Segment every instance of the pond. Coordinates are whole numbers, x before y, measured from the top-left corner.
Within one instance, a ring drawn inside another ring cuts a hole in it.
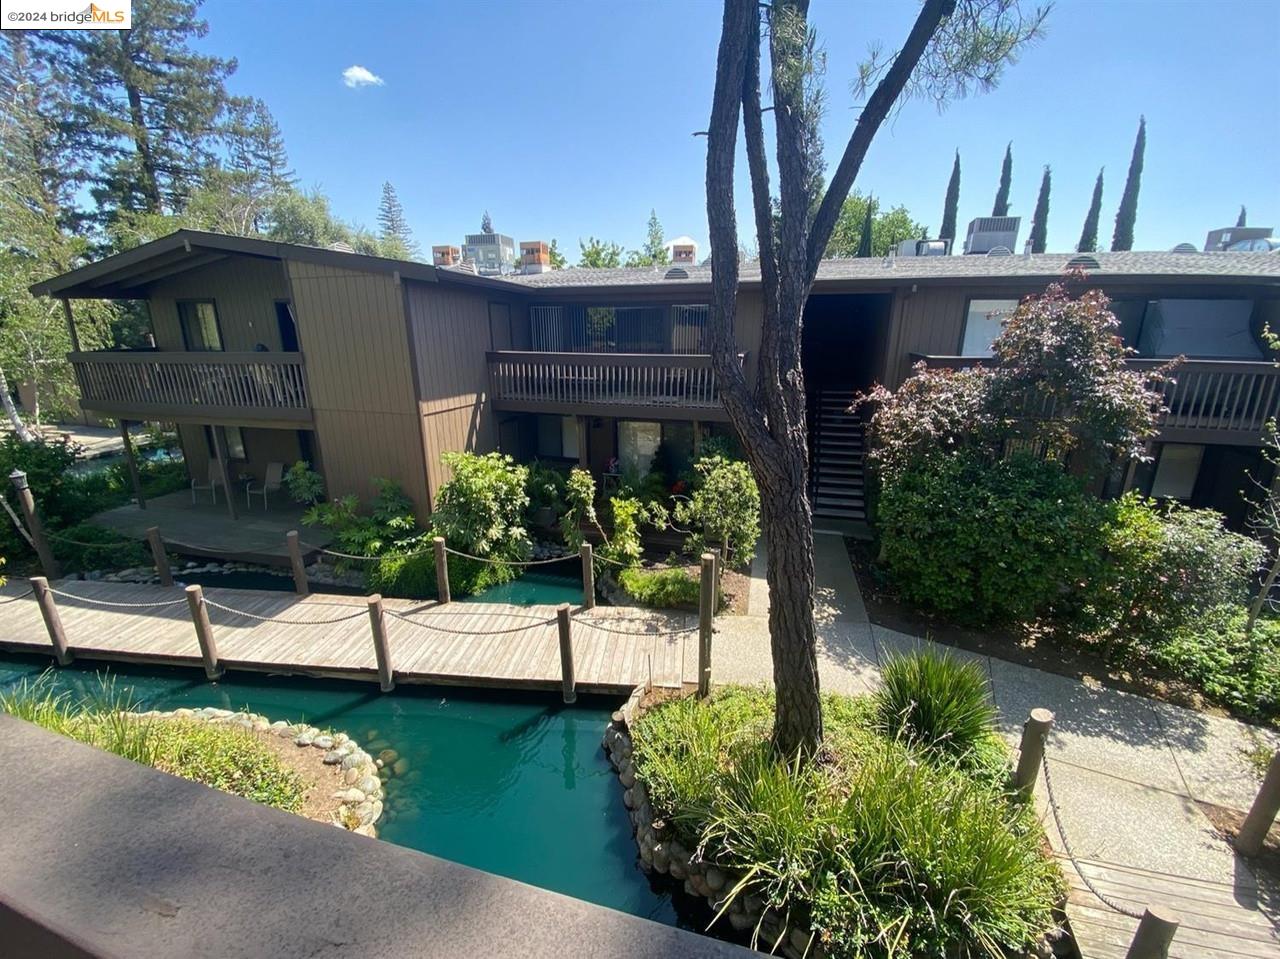
[[[363,684],[240,675],[228,681],[207,683],[193,671],[131,668],[109,670],[118,691],[129,690],[140,709],[212,706],[253,711],[271,718],[306,722],[347,732],[364,744],[383,740],[409,762],[406,775],[389,780],[387,803],[393,817],[377,825],[384,840],[667,924],[680,924],[669,893],[655,891],[636,865],[636,852],[619,785],[601,749],[601,738],[615,700],[584,697],[570,708],[545,695],[493,694],[435,687],[402,688],[389,695]],[[42,673],[48,660],[0,656],[0,690]],[[57,686],[82,697],[100,689],[100,679],[92,667],[69,667],[53,673]]]

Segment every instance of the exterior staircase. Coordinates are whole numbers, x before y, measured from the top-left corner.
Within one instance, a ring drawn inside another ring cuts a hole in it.
[[[813,411],[814,449],[811,463],[813,516],[817,525],[821,526],[823,520],[862,524],[866,521],[864,478],[864,425],[860,415],[848,412],[855,390],[837,387],[824,387],[817,394]]]

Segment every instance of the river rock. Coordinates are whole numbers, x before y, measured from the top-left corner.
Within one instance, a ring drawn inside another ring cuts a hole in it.
[[[395,760],[391,767],[393,772],[397,776],[402,776],[409,770],[409,762],[403,757]]]
[[[352,787],[334,793],[332,798],[337,799],[345,803],[353,803],[358,804],[367,801],[368,797],[360,789]]]
[[[317,737],[313,740],[312,745],[317,748],[327,750],[331,749],[334,745],[334,738],[330,735],[322,735]]]
[[[628,789],[635,784],[635,775],[633,765],[627,764],[621,770],[619,774],[619,780],[623,787]]]
[[[349,769],[345,769],[343,773],[343,779],[345,784],[354,785],[361,777],[359,771],[353,767]]]
[[[304,732],[295,737],[293,741],[296,746],[301,747],[311,746],[314,741],[315,737],[310,731],[304,731]]]
[[[715,866],[711,866],[706,871],[704,876],[706,883],[711,890],[718,892],[724,888],[726,882],[726,878],[723,872]]]
[[[325,754],[322,761],[326,765],[337,765],[341,763],[345,757],[344,754],[336,750],[331,750]]]
[[[365,748],[371,753],[376,754],[384,750],[389,749],[391,744],[386,739],[378,739],[368,743]]]
[[[364,776],[357,781],[357,788],[368,794],[381,790],[381,781],[375,776]]]
[[[343,757],[340,764],[343,771],[351,769],[357,769],[363,764],[364,760],[361,753],[352,753]]]
[[[377,759],[388,765],[394,764],[400,756],[395,749],[385,748],[377,751],[376,755]],[[369,751],[373,753],[374,745],[370,743]]]
[[[347,743],[350,741],[350,737],[345,733],[341,733],[334,734],[333,738],[335,746],[339,746]]]

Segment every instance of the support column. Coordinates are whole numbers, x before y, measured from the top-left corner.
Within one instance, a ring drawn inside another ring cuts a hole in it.
[[[160,580],[160,584],[165,587],[172,587],[174,583],[162,536],[158,527],[151,527],[145,532],[150,546],[157,575]]]
[[[236,505],[236,491],[231,487],[226,451],[225,431],[223,427],[215,425],[211,428],[219,473],[222,479],[228,505],[228,511],[231,519],[235,521],[238,517]]]
[[[570,606],[566,603],[557,606],[557,627],[562,673],[562,698],[567,705],[576,702],[576,686],[571,631]]]
[[[42,577],[31,577],[30,582],[33,593],[42,615],[54,652],[57,663],[62,666],[70,665],[73,658],[68,646],[64,629],[46,578]]]
[[[1032,793],[1043,761],[1046,738],[1054,723],[1054,715],[1050,710],[1042,708],[1033,708],[1025,722],[1019,750],[1019,756],[1014,779],[1015,788],[1025,796],[1029,797]]]
[[[9,476],[15,489],[33,546],[36,551],[42,567],[48,579],[58,579],[61,575],[60,567],[54,556],[47,540],[25,472],[15,469]]]
[[[578,443],[578,464],[581,469],[588,470],[589,466],[588,448],[586,418],[582,416],[576,416],[575,421]]]
[[[717,564],[715,553],[705,552],[701,555],[700,580],[699,626],[697,692],[698,698],[705,698],[710,693],[712,631],[716,597]]]
[[[1272,757],[1262,785],[1235,839],[1234,845],[1237,851],[1246,856],[1257,856],[1261,850],[1267,834],[1280,811],[1280,753],[1276,753]]]
[[[295,587],[295,591],[298,595],[305,596],[309,594],[309,585],[305,566],[300,549],[299,536],[298,531],[287,531],[286,536],[286,543]]]
[[[146,504],[137,463],[135,451],[128,426],[130,421],[120,419],[120,428],[124,451],[132,486],[140,509],[146,509]]]
[[[62,297],[61,301],[69,333],[71,347],[73,352],[80,352],[80,345],[78,339],[78,335],[75,326],[73,312],[68,298]]]

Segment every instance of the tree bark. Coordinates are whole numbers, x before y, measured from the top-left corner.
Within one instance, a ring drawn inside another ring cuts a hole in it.
[[[3,408],[5,414],[10,421],[16,434],[22,442],[35,442],[35,435],[22,420],[13,402],[6,376],[0,368],[0,404]]]
[[[152,150],[140,88],[133,78],[136,67],[132,59],[132,53],[127,30],[121,33],[120,54],[120,73],[125,90],[129,109],[131,135],[137,151],[140,165],[140,183],[147,213],[157,214],[161,213],[161,199],[155,158]]]

